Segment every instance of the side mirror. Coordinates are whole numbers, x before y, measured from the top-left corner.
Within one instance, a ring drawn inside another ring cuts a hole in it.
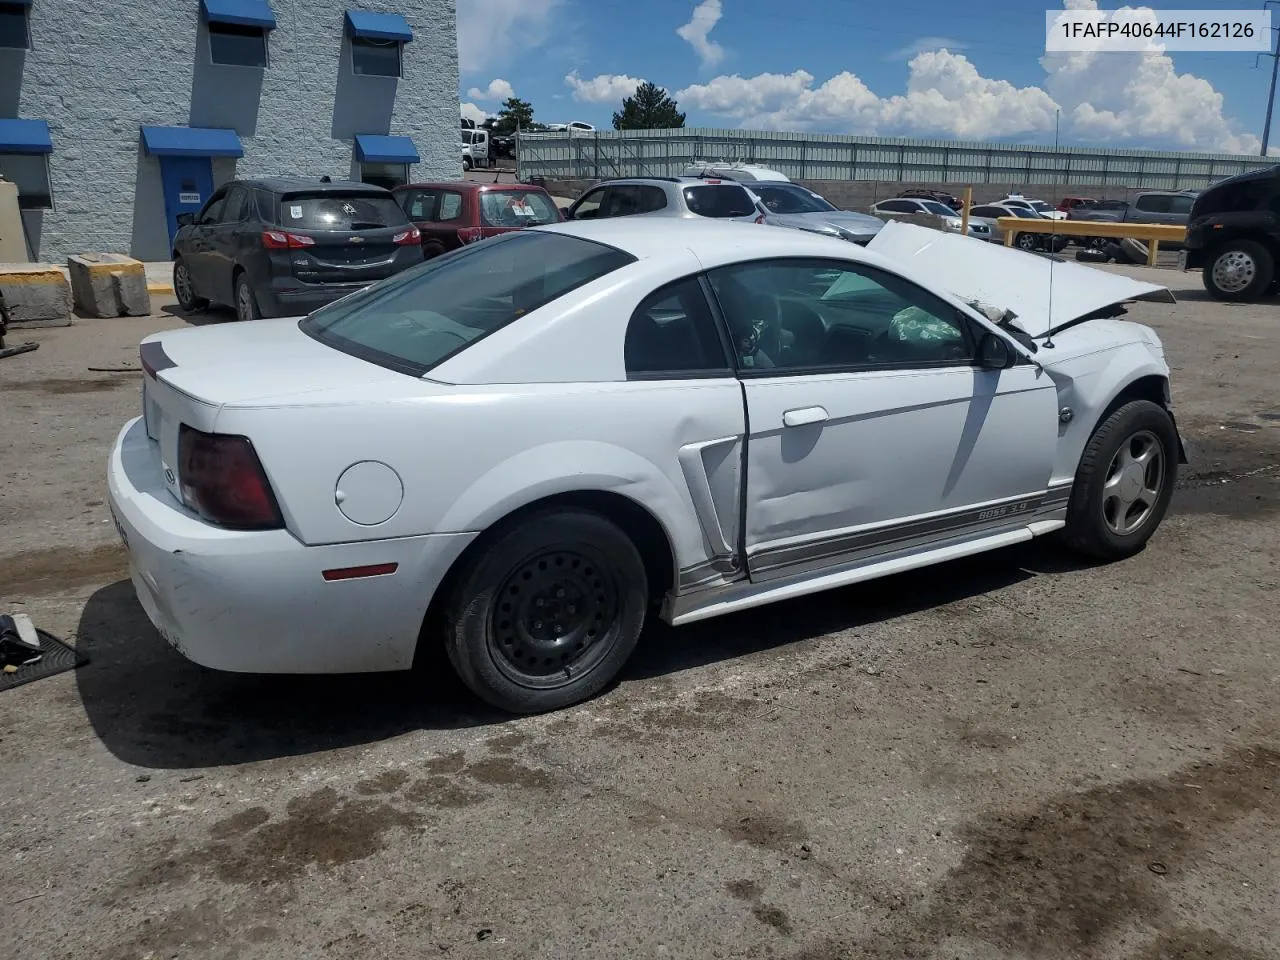
[[[988,331],[981,338],[978,349],[978,362],[981,367],[987,369],[1005,369],[1011,367],[1016,363],[1018,355],[1004,338]]]
[[[184,226],[193,225],[195,222],[195,215],[192,213],[179,213],[176,218],[176,222],[178,226]]]

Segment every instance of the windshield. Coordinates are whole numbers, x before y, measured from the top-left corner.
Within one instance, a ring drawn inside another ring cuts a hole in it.
[[[631,255],[599,243],[542,231],[519,231],[495,237],[440,256],[319,309],[300,322],[299,329],[328,346],[400,372],[420,376],[474,342],[567,293],[636,260]]]
[[[920,201],[929,212],[939,216],[952,217],[958,216],[956,211],[937,201],[922,200]]]
[[[281,198],[279,224],[285,228],[328,231],[348,231],[402,226],[408,223],[407,215],[392,195],[326,192],[313,194],[289,194]]]
[[[545,193],[539,190],[503,190],[481,192],[480,197],[481,219],[486,226],[516,228],[558,222],[560,218],[558,210],[553,200]]]
[[[1053,209],[1046,201],[1029,201],[1030,205],[1039,212],[1051,211]]]
[[[756,183],[752,188],[759,197],[767,209],[774,213],[783,214],[796,214],[814,212],[832,212],[838,209],[818,195],[800,187],[790,186],[768,185]]]

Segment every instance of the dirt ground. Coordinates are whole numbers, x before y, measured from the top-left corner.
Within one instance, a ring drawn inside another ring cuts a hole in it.
[[[1280,956],[1280,388],[1280,303],[1232,307],[1207,301],[1196,277],[1161,271],[1181,302],[1134,309],[1167,340],[1180,425],[1194,446],[1172,513],[1145,553],[1123,564],[1086,569],[1039,544],[675,630],[651,628],[622,684],[592,703],[548,717],[508,720],[481,708],[440,669],[383,678],[267,678],[214,674],[189,664],[163,644],[138,607],[104,502],[107,446],[139,403],[136,342],[149,331],[183,324],[181,317],[81,321],[71,328],[15,332],[41,349],[0,363],[0,600],[92,657],[83,668],[0,693],[0,958],[544,958],[673,957],[743,958],[1245,960]]]

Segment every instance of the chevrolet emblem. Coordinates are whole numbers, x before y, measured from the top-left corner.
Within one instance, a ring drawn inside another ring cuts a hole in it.
[[[359,236],[353,236],[349,238],[349,242],[353,244],[360,243],[364,243],[364,238]]]

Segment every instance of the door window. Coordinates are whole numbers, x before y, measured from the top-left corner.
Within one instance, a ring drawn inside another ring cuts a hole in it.
[[[246,219],[246,212],[248,196],[248,192],[242,187],[237,186],[230,189],[227,194],[225,204],[221,212],[220,221],[224,223],[237,223]]]
[[[574,209],[572,219],[593,219],[601,216],[601,208],[611,188],[604,188],[586,193],[578,202]]]
[[[879,204],[879,208],[883,212],[913,213],[919,211],[919,207],[912,201],[908,200],[889,200]]]
[[[815,372],[832,369],[908,368],[972,363],[974,353],[967,323],[957,309],[914,284],[892,274],[864,265],[839,261],[775,260],[732,265],[709,272],[711,283],[728,325],[741,373]]]
[[[732,374],[722,341],[701,286],[696,278],[687,278],[657,290],[640,303],[630,319],[624,345],[624,357],[629,378],[659,379]]]
[[[220,191],[212,197],[199,216],[198,222],[202,224],[211,224],[221,222],[227,199],[227,191]]]
[[[1166,213],[1170,211],[1170,197],[1166,195],[1152,194],[1140,195],[1135,202],[1135,208],[1140,211],[1155,213]]]
[[[1170,205],[1169,212],[1176,214],[1189,214],[1194,202],[1194,198],[1189,196],[1174,196],[1170,198]]]
[[[402,203],[410,218],[416,221],[437,222],[444,222],[456,220],[461,216],[463,205],[463,198],[460,192],[431,188],[407,190],[402,198]]]

